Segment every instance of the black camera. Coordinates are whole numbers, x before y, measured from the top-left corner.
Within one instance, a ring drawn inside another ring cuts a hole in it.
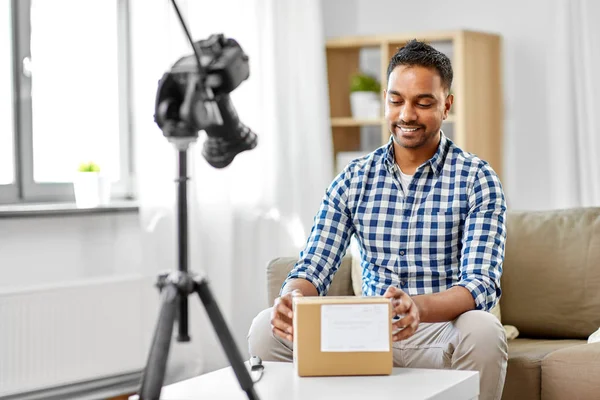
[[[216,168],[223,168],[230,164],[236,155],[243,151],[253,149],[257,144],[257,135],[240,121],[229,95],[235,89],[250,76],[248,57],[235,39],[225,38],[223,34],[213,34],[207,39],[194,42],[195,54],[183,57],[174,64],[169,72],[165,73],[159,83],[155,105],[155,121],[169,140],[175,142],[184,142],[197,139],[199,130],[205,130],[208,136],[203,148],[203,155],[209,164]]]

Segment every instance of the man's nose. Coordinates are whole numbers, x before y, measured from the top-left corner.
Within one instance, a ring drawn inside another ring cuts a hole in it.
[[[401,121],[407,122],[411,122],[416,121],[417,117],[415,108],[409,104],[405,104],[402,108],[399,116]]]

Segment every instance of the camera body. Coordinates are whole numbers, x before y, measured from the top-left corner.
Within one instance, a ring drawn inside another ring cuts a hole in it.
[[[202,77],[204,86],[212,89],[215,95],[228,94],[238,87],[244,80],[248,79],[250,73],[249,68],[249,59],[239,44],[233,38],[225,38],[223,34],[213,34],[207,39],[195,42],[194,45],[200,55],[200,62],[206,76]],[[169,74],[173,74],[180,84],[185,84],[186,80],[186,75],[192,73],[198,73],[198,69],[197,62],[194,55],[189,55],[179,59],[173,66]]]
[[[221,34],[213,34],[207,39],[195,42],[194,46],[200,62],[200,68],[195,54],[180,58],[160,80],[155,103],[155,121],[168,139],[174,141],[195,140],[201,130],[206,131],[208,137],[204,144],[203,155],[213,167],[222,168],[228,165],[238,153],[254,148],[257,143],[257,135],[239,120],[229,94],[250,76],[248,57],[236,41]]]

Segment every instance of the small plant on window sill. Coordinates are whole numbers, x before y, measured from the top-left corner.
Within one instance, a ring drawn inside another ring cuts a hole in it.
[[[108,177],[103,174],[99,165],[93,162],[80,163],[73,182],[76,202],[77,207],[82,208],[89,208],[108,205],[110,201],[110,181]]]
[[[100,172],[100,168],[96,163],[92,162],[87,162],[89,163],[81,163],[78,170],[80,172],[95,172],[99,173]]]

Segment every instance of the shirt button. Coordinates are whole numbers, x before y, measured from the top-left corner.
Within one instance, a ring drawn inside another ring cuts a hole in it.
[[[405,254],[405,252],[404,251],[400,251],[399,255],[400,254],[402,256],[406,255]]]

